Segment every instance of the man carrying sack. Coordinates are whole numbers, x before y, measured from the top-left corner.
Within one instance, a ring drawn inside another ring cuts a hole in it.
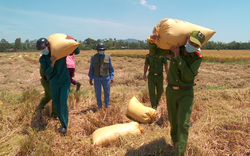
[[[71,81],[70,78],[69,71],[66,64],[66,56],[58,59],[56,61],[56,57],[52,55],[51,47],[51,43],[45,38],[40,38],[39,40],[38,38],[36,45],[38,51],[39,49],[42,53],[42,55],[39,60],[41,67],[44,71],[45,75],[47,75],[50,83],[49,86],[51,91],[51,95],[57,114],[62,126],[59,131],[63,134],[67,134],[68,121],[69,111],[67,102],[70,88]],[[65,39],[63,35],[64,40],[76,40],[71,36],[67,35]],[[60,41],[59,44],[61,43]]]
[[[188,138],[189,122],[192,110],[194,99],[194,91],[193,89],[195,76],[199,68],[202,61],[203,57],[200,51],[200,47],[205,40],[205,35],[199,31],[193,31],[188,37],[187,35],[186,44],[180,47],[178,42],[177,46],[173,45],[171,46],[170,50],[166,50],[158,48],[156,44],[150,44],[150,50],[157,54],[162,54],[167,55],[171,54],[170,66],[167,79],[168,81],[168,85],[166,89],[167,105],[168,115],[171,127],[171,136],[174,146],[177,147],[177,156],[184,156],[186,148]],[[159,37],[158,33],[154,33],[150,36],[153,40]]]

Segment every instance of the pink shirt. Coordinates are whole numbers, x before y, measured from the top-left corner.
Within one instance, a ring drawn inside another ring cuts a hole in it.
[[[68,68],[75,68],[75,59],[74,55],[68,55],[66,58],[67,69]]]

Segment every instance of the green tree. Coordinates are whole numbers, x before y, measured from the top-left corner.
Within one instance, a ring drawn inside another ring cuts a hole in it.
[[[129,43],[128,41],[120,40],[116,40],[116,38],[111,39],[113,38],[106,39],[108,38],[103,39],[99,39],[95,40],[90,38],[88,38],[83,41],[79,40],[80,45],[79,46],[81,50],[86,50],[95,49],[96,43],[99,42],[104,42],[107,49],[112,49],[110,50],[119,49],[148,49],[149,47],[149,42],[146,40],[138,40],[138,43],[132,42],[134,43]],[[212,41],[208,41],[202,48],[203,49],[212,49],[210,50],[219,49],[221,50],[226,49],[250,49],[250,41],[244,43],[240,42],[233,41],[229,43],[217,42]],[[16,37],[15,44],[9,44],[4,38],[0,43],[0,51],[3,51],[8,48],[12,47],[19,51],[26,50],[36,50],[36,41],[38,40],[31,40],[27,39],[24,43],[21,42],[21,38],[17,38]]]
[[[88,38],[84,40],[84,44],[85,42],[87,46],[91,45],[94,41],[95,43],[94,39]]]
[[[105,46],[107,49],[111,49],[113,46],[113,42],[112,38],[109,38],[109,40],[105,40],[105,42],[104,40]]]
[[[10,48],[10,44],[4,39],[2,39],[0,43],[0,50],[1,52],[6,51],[7,48]]]
[[[16,38],[15,43],[15,49],[19,51],[22,50],[21,38]]]
[[[87,50],[94,49],[96,44],[96,41],[94,39],[88,38],[84,40],[84,43],[83,50]]]
[[[80,43],[79,48],[82,49],[84,48],[84,42],[83,42],[80,40],[78,40],[78,43]]]
[[[132,42],[131,44],[130,42],[129,49],[139,49],[139,44],[134,42]]]
[[[37,40],[35,38],[34,40],[30,40],[29,43],[29,49],[32,50],[36,50],[36,44]]]
[[[23,45],[23,50],[28,51],[26,50],[30,50],[30,41],[27,39],[26,39]]]

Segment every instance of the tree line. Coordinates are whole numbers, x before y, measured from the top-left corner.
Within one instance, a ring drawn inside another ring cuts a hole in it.
[[[215,49],[219,50],[217,49],[222,50],[243,50],[250,49],[250,41],[246,42],[239,42],[233,41],[229,43],[216,42],[212,41],[208,41],[202,48],[202,49],[215,50]]]
[[[149,42],[146,40],[138,40],[138,42],[133,42],[131,43],[127,41],[123,40],[116,40],[116,38],[112,39],[113,38],[105,39],[101,39],[95,40],[90,38],[88,38],[82,41],[80,41],[82,40],[76,41],[80,43],[79,48],[82,50],[88,50],[95,49],[96,43],[100,42],[104,42],[106,47],[108,50],[123,49],[148,49],[149,47]],[[3,39],[0,42],[0,52],[17,51],[26,51],[24,52],[33,51],[37,51],[36,48],[36,39],[34,40],[30,40],[26,39],[23,43],[20,38],[16,38],[15,42],[14,43],[10,43]],[[248,42],[239,42],[233,41],[229,43],[217,42],[212,41],[208,41],[202,48],[203,49],[216,50],[239,50],[250,49],[250,41]]]

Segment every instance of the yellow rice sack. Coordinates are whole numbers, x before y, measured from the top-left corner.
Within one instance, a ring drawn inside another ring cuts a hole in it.
[[[143,129],[138,126],[140,125],[136,122],[129,122],[131,123],[117,124],[100,128],[94,131],[92,135],[92,143],[95,145],[101,145],[105,143],[107,141],[112,141],[116,140],[119,136],[124,136],[128,134],[130,134],[137,135],[142,133],[143,131]]]
[[[139,102],[135,96],[132,96],[134,97],[130,100],[127,110],[127,115],[142,123],[148,123],[153,122],[156,116],[156,110],[150,107],[145,106],[141,103]]]
[[[58,33],[50,35],[47,39],[49,42],[51,51],[51,55],[55,57],[56,61],[57,60],[61,58],[65,57],[73,52],[80,44],[81,43],[79,43],[72,39],[66,39],[67,35],[65,34]]]
[[[176,46],[179,41],[179,46],[185,45],[187,37],[192,31],[197,30],[201,31],[205,36],[205,40],[202,46],[216,33],[216,31],[197,25],[185,21],[174,19],[168,18],[164,18],[166,19],[163,19],[158,23],[154,26],[153,33],[156,32],[161,36],[159,38],[154,40],[149,37],[147,37],[147,40],[152,43],[154,43],[159,47],[162,49],[170,49],[171,44]]]

